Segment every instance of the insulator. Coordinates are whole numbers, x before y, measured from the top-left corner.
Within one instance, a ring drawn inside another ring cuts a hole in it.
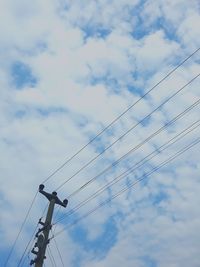
[[[42,184],[39,185],[39,190],[42,191],[43,190],[45,186]]]
[[[41,233],[38,237],[37,242],[36,241],[37,244],[38,249],[39,248],[43,247],[44,241],[44,235],[42,234]]]
[[[44,226],[45,224],[46,223],[42,222],[42,218],[40,218],[38,223]]]
[[[35,252],[34,247],[31,251],[32,254],[37,255],[38,255],[38,251],[36,251]]]

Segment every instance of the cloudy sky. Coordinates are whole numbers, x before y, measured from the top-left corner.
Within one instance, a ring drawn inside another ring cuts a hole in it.
[[[37,195],[30,213],[9,258],[8,256],[39,185],[50,175],[121,114],[131,106],[130,110],[120,117],[116,122],[45,182],[45,189],[50,192],[58,188],[58,194],[61,199],[70,197],[68,207],[55,210],[54,222],[59,221],[53,229],[55,236],[50,245],[55,264],[48,252],[45,266],[98,267],[180,267],[199,267],[200,257],[200,214],[199,210],[200,196],[200,157],[198,140],[200,133],[199,125],[200,71],[200,38],[200,4],[198,0],[72,0],[36,0],[31,2],[23,0],[0,0],[0,147],[1,151],[0,174],[0,240],[1,266],[28,266],[29,260],[35,257],[29,253],[34,243],[31,238],[38,221],[48,201],[41,195]],[[153,172],[157,167],[190,144],[197,144],[158,171]],[[139,98],[194,52],[191,57],[167,78],[142,99]],[[74,211],[77,206],[101,188],[106,188],[103,192]],[[113,200],[86,217],[86,214],[108,200]],[[32,240],[22,261],[20,261],[28,241]],[[133,167],[133,172],[117,178],[121,174]],[[105,187],[114,179],[120,182],[109,187]],[[127,190],[118,197],[112,199],[122,189]],[[128,154],[118,164],[114,163],[125,154]],[[180,114],[184,114],[173,123],[170,122]],[[77,192],[88,180],[92,182]],[[133,185],[142,178],[141,182]]]

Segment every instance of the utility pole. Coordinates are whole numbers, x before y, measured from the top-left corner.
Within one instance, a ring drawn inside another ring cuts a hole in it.
[[[45,196],[49,201],[49,204],[45,222],[42,222],[40,218],[39,222],[42,226],[43,227],[39,229],[35,236],[37,240],[31,252],[36,255],[35,259],[30,261],[30,265],[34,265],[34,267],[42,267],[43,265],[44,259],[46,259],[45,252],[46,254],[46,249],[49,242],[49,233],[51,229],[52,225],[52,220],[55,204],[57,204],[66,208],[67,204],[68,204],[68,200],[66,199],[62,202],[57,196],[57,192],[48,193],[44,191],[44,186],[42,183],[39,187],[39,192]]]

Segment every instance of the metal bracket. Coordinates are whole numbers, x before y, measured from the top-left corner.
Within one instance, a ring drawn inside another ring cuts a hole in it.
[[[62,202],[57,196],[57,192],[53,191],[55,192],[52,192],[52,194],[48,193],[47,192],[43,190],[45,186],[42,183],[39,187],[39,192],[42,194],[50,201],[53,199],[55,200],[55,203],[66,208],[67,204],[68,204],[68,200],[66,199],[65,198]]]

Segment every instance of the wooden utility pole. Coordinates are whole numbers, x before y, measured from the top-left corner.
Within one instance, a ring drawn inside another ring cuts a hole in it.
[[[35,259],[30,261],[30,265],[36,264],[33,266],[38,267],[42,267],[43,265],[44,260],[46,257],[45,255],[47,246],[49,242],[49,233],[51,229],[52,225],[52,220],[55,204],[57,204],[61,206],[66,207],[68,203],[68,200],[66,199],[62,202],[57,196],[57,192],[52,192],[51,194],[44,191],[44,186],[42,183],[39,187],[39,192],[45,196],[49,201],[49,204],[45,222],[42,222],[40,218],[39,223],[43,226],[38,231],[35,236],[36,236],[37,240],[34,247],[31,252],[36,255]]]

